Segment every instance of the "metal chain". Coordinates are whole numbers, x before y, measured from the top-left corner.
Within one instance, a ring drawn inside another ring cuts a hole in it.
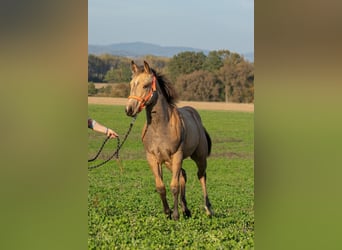
[[[103,165],[109,161],[116,155],[117,160],[119,157],[119,152],[121,148],[126,140],[132,129],[134,123],[137,117],[136,115],[132,120],[130,124],[129,128],[125,135],[123,140],[121,144],[120,141],[119,137],[117,137],[117,148],[115,152],[106,160],[96,165],[90,166],[88,166],[88,170],[91,170],[99,167]],[[96,156],[92,159],[88,160],[88,162],[94,161],[98,156],[102,150],[102,149],[107,141],[108,141],[109,137],[107,137],[103,143],[99,151]]]

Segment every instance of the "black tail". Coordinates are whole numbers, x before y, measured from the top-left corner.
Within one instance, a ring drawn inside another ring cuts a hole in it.
[[[211,152],[212,142],[210,137],[208,133],[204,127],[203,126],[205,133],[208,145],[208,156],[209,156]]]

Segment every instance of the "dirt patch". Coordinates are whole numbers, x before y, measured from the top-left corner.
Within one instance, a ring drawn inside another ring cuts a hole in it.
[[[180,107],[185,106],[191,106],[197,109],[202,110],[218,110],[231,111],[250,112],[254,112],[254,104],[236,103],[213,102],[195,102],[181,101],[176,104]],[[127,98],[123,98],[103,97],[88,97],[88,104],[92,104],[113,105],[120,105],[125,106],[127,101]]]

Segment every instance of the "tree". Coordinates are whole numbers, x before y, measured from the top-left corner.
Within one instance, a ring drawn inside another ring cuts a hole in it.
[[[131,74],[130,65],[127,63],[120,62],[117,66],[117,68],[112,67],[111,69],[107,71],[106,75],[104,77],[104,81],[109,82],[119,83],[120,82],[126,82],[130,80]]]
[[[237,89],[239,93],[238,95],[239,97],[239,102],[253,102],[254,100],[254,69],[253,64],[250,63],[246,61],[243,60],[236,65],[237,80],[236,78],[237,84]]]
[[[252,64],[244,60],[239,56],[233,55],[232,57],[226,58],[224,64],[219,71],[218,76],[220,80],[221,80],[225,87],[225,102],[254,102],[254,68]]]
[[[91,82],[92,83],[88,83],[88,96],[96,95],[97,93],[97,89],[95,88],[95,84]]]
[[[107,71],[103,79],[103,81],[108,82],[116,82],[114,83],[129,81],[129,80],[131,76],[130,64],[130,60],[127,58],[118,56],[108,55],[102,55],[101,57],[107,67]]]
[[[145,57],[144,55],[144,60],[148,62],[151,67],[162,74],[166,74],[165,69],[167,65],[170,60],[170,58],[163,57],[159,57],[152,55],[146,55]],[[142,61],[141,63],[143,63]]]
[[[203,67],[206,71],[207,70],[211,72],[214,72],[220,69],[223,65],[223,59],[218,51],[210,51],[204,63]]]
[[[206,59],[206,57],[203,52],[195,52],[185,51],[187,52],[182,52],[174,56],[170,61],[168,65],[168,70],[169,76],[172,81],[175,81],[179,75],[184,74],[189,74],[197,70],[199,70],[203,69],[203,66]]]
[[[197,101],[223,101],[222,91],[223,87],[221,83],[217,77],[212,73],[207,71],[199,70],[200,71],[195,71],[189,74],[185,74],[178,77],[175,86],[180,96],[180,100]]]
[[[89,55],[88,58],[88,82],[102,82],[106,73],[107,72],[109,68],[107,64],[100,58],[94,55]]]
[[[125,97],[125,98],[129,96],[130,90],[130,85],[127,83],[119,83],[114,85],[111,94],[111,96],[116,97]]]

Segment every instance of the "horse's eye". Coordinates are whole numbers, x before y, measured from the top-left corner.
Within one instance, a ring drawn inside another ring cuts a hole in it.
[[[146,89],[150,86],[148,85],[144,85],[143,88]]]

